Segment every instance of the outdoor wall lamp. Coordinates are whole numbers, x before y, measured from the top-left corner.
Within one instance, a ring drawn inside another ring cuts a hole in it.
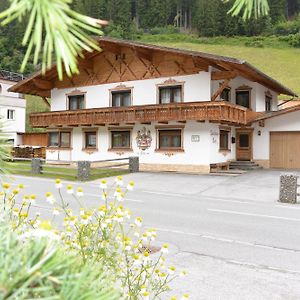
[[[261,130],[258,130],[258,136],[261,136]]]

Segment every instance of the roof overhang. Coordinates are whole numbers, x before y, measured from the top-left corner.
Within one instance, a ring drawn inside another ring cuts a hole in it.
[[[223,71],[235,71],[240,75],[252,81],[257,82],[278,93],[293,96],[298,96],[294,92],[245,61],[223,56],[215,55],[201,52],[191,51],[148,44],[105,37],[97,38],[100,48],[104,51],[115,52],[124,47],[130,48],[147,59],[155,52],[193,58],[208,66],[212,66]],[[9,89],[9,91],[26,94],[37,95],[43,97],[51,97],[51,89],[56,87],[54,83],[58,78],[55,64],[44,74],[40,71],[19,82]],[[86,65],[89,59],[100,53],[97,52],[86,53],[84,55],[84,59],[79,59],[79,65]]]

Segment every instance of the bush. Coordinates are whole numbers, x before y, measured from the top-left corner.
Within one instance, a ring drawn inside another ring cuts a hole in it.
[[[287,42],[292,46],[296,48],[299,48],[300,46],[300,33],[296,33],[298,34],[289,35],[287,39]]]
[[[149,33],[153,35],[164,34],[170,34],[179,33],[179,29],[171,25],[167,25],[169,26],[161,27],[155,27],[150,29],[149,32]]]
[[[295,34],[299,32],[300,30],[300,16],[297,17],[297,18],[291,21],[288,21],[280,22],[276,25],[275,25],[273,30],[276,35],[287,36],[285,35]]]
[[[123,180],[120,176],[116,178],[114,187],[108,188],[106,180],[101,180],[99,206],[91,209],[85,206],[83,199],[83,188],[78,188],[75,192],[70,184],[65,190],[77,203],[78,208],[73,210],[69,209],[69,204],[63,197],[64,188],[60,180],[56,180],[59,198],[55,199],[51,192],[47,192],[45,198],[53,207],[53,217],[51,221],[41,222],[40,215],[32,216],[31,207],[36,201],[35,195],[25,195],[21,201],[17,200],[19,192],[23,189],[22,185],[12,191],[9,184],[4,183],[0,201],[0,210],[2,214],[8,221],[9,227],[22,238],[31,240],[44,235],[49,240],[55,240],[61,258],[69,253],[77,257],[77,264],[88,267],[92,264],[101,265],[114,288],[121,291],[122,299],[126,300],[149,299],[157,299],[160,295],[169,290],[169,283],[177,277],[186,273],[184,271],[178,272],[174,266],[168,266],[165,261],[165,256],[168,251],[168,245],[163,245],[156,254],[150,255],[153,248],[152,244],[156,237],[156,229],[142,230],[142,219],[138,217],[131,221],[131,212],[122,205],[126,194],[133,189],[133,181],[123,188]],[[63,231],[55,230],[54,223],[58,215],[63,215]],[[80,299],[102,299],[101,298],[82,298]],[[108,191],[113,191],[112,195],[108,195]],[[63,299],[73,299],[67,297]]]

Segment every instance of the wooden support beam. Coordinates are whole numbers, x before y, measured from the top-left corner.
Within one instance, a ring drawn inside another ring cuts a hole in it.
[[[211,73],[211,79],[213,80],[217,80],[232,79],[236,77],[238,76],[236,75],[238,75],[236,71],[215,71]]]
[[[147,50],[143,50],[134,48],[133,50],[137,57],[144,59],[150,62],[152,62],[153,58],[153,51]]]
[[[54,88],[54,84],[50,81],[49,81],[42,79],[32,79],[33,82],[36,87],[42,90],[50,90]]]
[[[220,94],[221,96],[221,94],[223,91],[228,85],[230,81],[229,79],[226,79],[220,86],[219,88],[214,94],[211,99],[211,101],[215,101]]]
[[[50,104],[47,99],[46,97],[42,97],[43,100],[46,105],[50,108]]]
[[[83,59],[78,62],[78,66],[88,70],[93,70],[93,63],[91,59],[87,59],[83,60]]]
[[[93,125],[98,126],[105,126],[105,123],[96,123]]]
[[[133,122],[127,122],[124,124],[129,125],[135,125],[135,123]]]
[[[141,122],[141,124],[146,125],[151,125],[151,122]]]
[[[201,123],[205,123],[205,120],[197,120],[197,122]]]
[[[183,123],[183,124],[187,122],[185,121],[176,121],[179,123]]]
[[[158,121],[159,124],[168,124],[168,121]]]

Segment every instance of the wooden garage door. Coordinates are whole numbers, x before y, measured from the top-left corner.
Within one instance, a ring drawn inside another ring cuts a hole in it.
[[[270,168],[282,168],[293,169],[300,168],[300,132],[270,132]]]

